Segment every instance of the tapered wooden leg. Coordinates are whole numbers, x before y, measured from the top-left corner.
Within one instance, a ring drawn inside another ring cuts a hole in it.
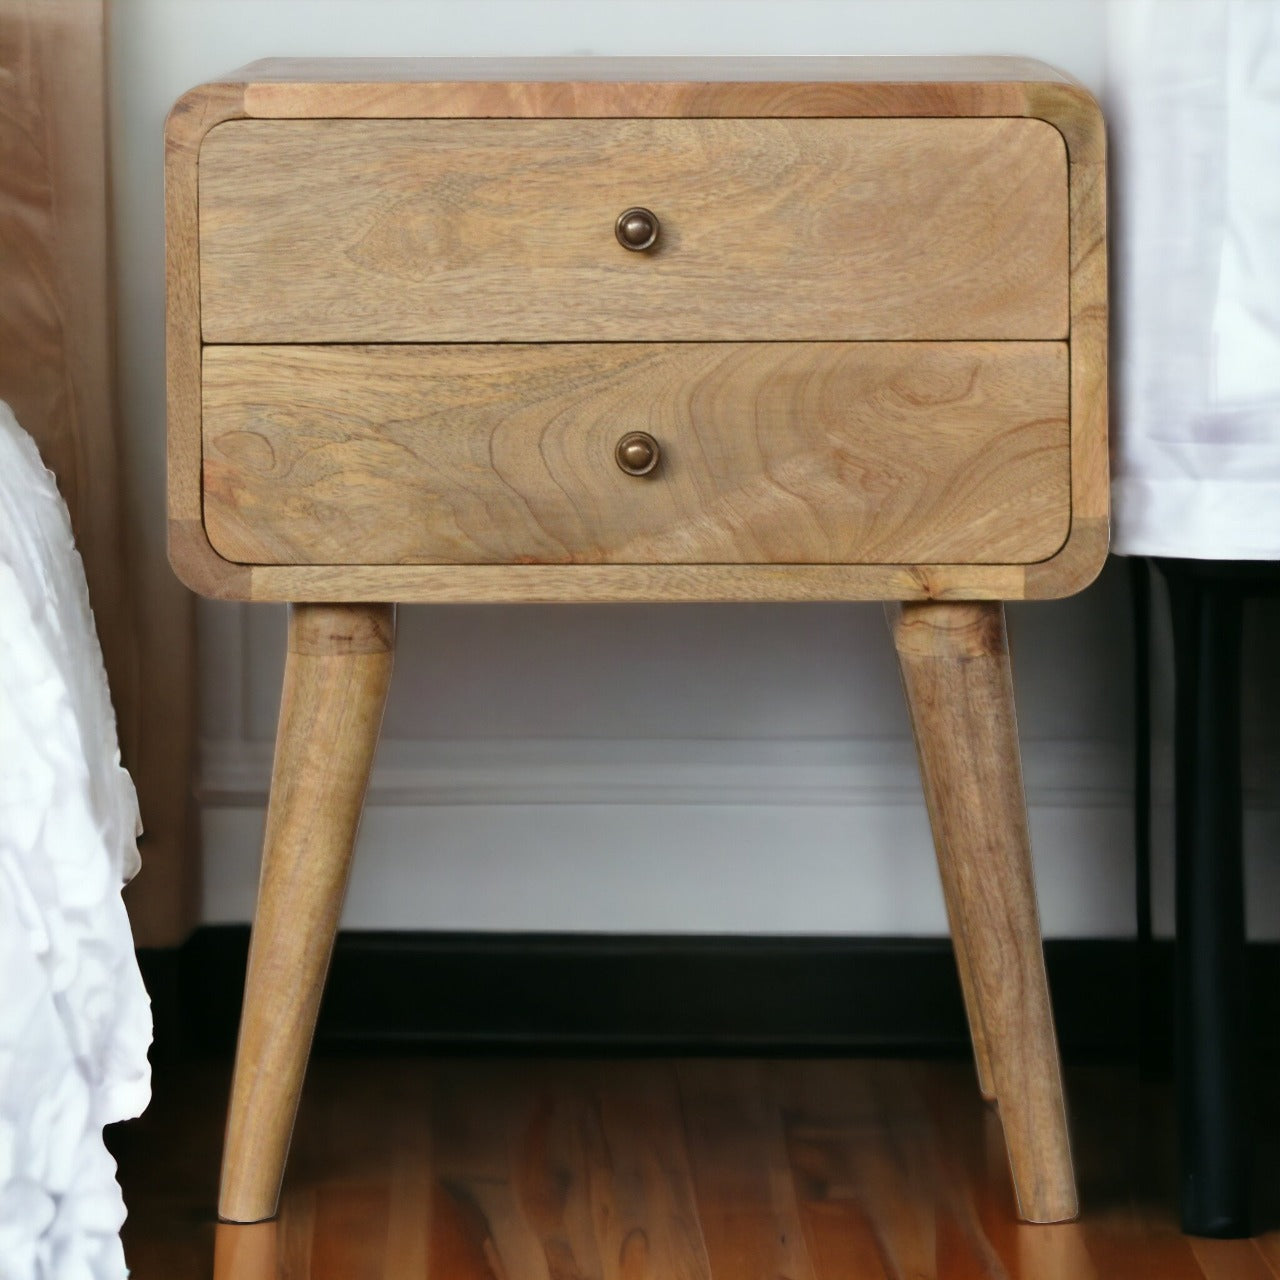
[[[1031,1221],[1061,1221],[1077,1215],[1077,1202],[1056,1043],[1038,919],[1002,604],[933,602],[890,607],[890,617],[919,754],[923,784],[984,1090],[996,1096],[1021,1216]]]
[[[953,904],[959,901],[952,860],[939,858],[938,863],[963,999],[970,1031],[979,1090],[985,1101],[994,1102],[996,1098],[987,1044],[987,1039],[961,922],[956,919]],[[885,610],[891,631],[895,629],[901,610],[899,604],[888,604]],[[910,706],[910,685],[906,686]]]
[[[997,1098],[993,1077],[986,1032],[982,1019],[982,1009],[964,935],[963,922],[956,919],[956,910],[952,904],[956,901],[958,893],[954,866],[950,859],[939,858],[938,862],[961,987],[972,1042],[979,1092],[986,1102],[995,1102]]]
[[[393,662],[394,608],[388,605],[293,605],[290,612],[288,651],[267,819],[259,894],[252,938],[223,1159],[219,1214],[225,1221],[255,1222],[274,1215],[318,1008],[347,883],[350,860],[382,717]]]

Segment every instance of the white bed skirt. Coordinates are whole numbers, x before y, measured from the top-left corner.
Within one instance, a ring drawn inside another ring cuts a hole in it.
[[[1107,96],[1116,215],[1113,228],[1116,412],[1113,428],[1113,548],[1120,553],[1218,559],[1280,559],[1280,0],[1123,0],[1110,6]]]
[[[126,1215],[113,1161],[102,1142],[103,1125],[140,1114],[150,1097],[151,1010],[137,964],[120,889],[137,870],[138,807],[134,788],[120,761],[115,722],[79,555],[75,550],[66,508],[30,437],[21,430],[8,407],[0,402],[0,833],[0,1280],[118,1280],[127,1275],[118,1232]]]

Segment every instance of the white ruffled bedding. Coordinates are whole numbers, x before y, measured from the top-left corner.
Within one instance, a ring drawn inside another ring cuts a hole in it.
[[[115,721],[81,565],[63,502],[30,437],[21,430],[8,406],[0,402],[0,1280],[114,1280],[127,1274],[118,1232],[126,1214],[113,1162],[102,1141],[103,1125],[140,1114],[150,1098],[151,1011],[138,968],[120,890],[138,869],[138,808],[133,784],[120,763]]]

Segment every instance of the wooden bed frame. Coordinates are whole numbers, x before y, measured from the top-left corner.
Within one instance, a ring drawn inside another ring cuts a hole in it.
[[[81,552],[117,716],[123,759],[138,786],[143,822],[143,870],[126,895],[138,946],[170,946],[181,942],[197,919],[198,853],[191,795],[194,731],[194,616],[191,596],[168,574],[163,541],[163,495],[157,491],[151,525],[136,518],[139,496],[126,500],[126,434],[116,395],[110,187],[106,119],[106,0],[0,0],[0,398],[9,403],[59,481]]]

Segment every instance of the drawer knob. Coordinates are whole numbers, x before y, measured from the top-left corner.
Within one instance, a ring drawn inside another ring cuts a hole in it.
[[[624,435],[618,442],[615,452],[615,458],[619,467],[629,475],[642,476],[651,473],[657,465],[660,458],[660,448],[656,439],[648,433],[637,431]]]
[[[659,220],[650,210],[640,207],[632,207],[620,214],[615,225],[615,232],[618,240],[627,250],[638,251],[648,250],[656,241],[659,233]]]

